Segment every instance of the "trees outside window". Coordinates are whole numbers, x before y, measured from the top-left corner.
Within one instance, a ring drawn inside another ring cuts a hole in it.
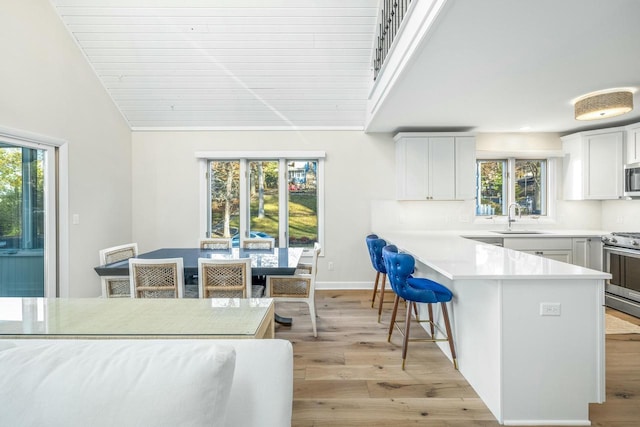
[[[234,246],[238,246],[240,236],[253,237],[273,237],[277,246],[312,248],[315,242],[319,241],[321,223],[319,208],[321,201],[318,189],[320,160],[316,159],[298,159],[274,158],[272,159],[259,159],[209,160],[209,191],[210,209],[208,231],[210,236],[230,237]]]
[[[507,215],[508,206],[512,203],[516,203],[520,206],[523,215],[531,215],[544,216],[548,214],[548,175],[547,160],[541,159],[524,159],[507,158],[509,159],[485,160],[477,160],[477,183],[476,216]]]

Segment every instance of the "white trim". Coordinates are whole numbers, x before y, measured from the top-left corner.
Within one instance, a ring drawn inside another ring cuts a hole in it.
[[[325,184],[324,168],[325,158],[318,158],[317,184],[318,212],[317,211],[318,219],[318,241],[321,246],[321,251],[320,256],[324,256],[325,252],[325,241],[324,234],[326,229],[325,214]],[[307,252],[307,253],[312,251],[310,248]]]
[[[201,213],[200,217],[199,238],[208,237],[208,223],[210,223],[210,208],[206,208],[211,205],[211,196],[208,190],[210,185],[210,179],[208,167],[208,160],[203,158],[199,162],[199,176],[201,177],[199,180],[200,184],[199,197],[199,208]],[[204,211],[205,215],[202,214]]]
[[[278,200],[279,206],[287,206],[289,193],[288,190],[288,172],[286,173],[279,173],[278,176],[279,195]],[[279,242],[288,242],[289,234],[289,221],[288,215],[279,215]],[[280,158],[278,161],[279,165],[278,166],[280,171],[287,171],[287,158]]]
[[[195,151],[195,157],[200,159],[215,160],[223,160],[234,159],[232,160],[245,159],[274,160],[284,158],[294,160],[301,159],[305,160],[310,159],[323,159],[327,156],[325,151]]]
[[[36,133],[12,128],[0,126],[0,137],[12,139],[21,143],[28,143],[35,144],[37,148],[41,146],[50,146],[59,147],[67,143],[65,140]]]
[[[328,281],[320,282],[316,281],[316,290],[373,290],[373,281],[365,282],[348,282],[332,281]]]
[[[58,297],[66,298],[70,296],[70,291],[69,287],[70,279],[70,266],[69,255],[70,251],[69,204],[69,147],[66,142],[58,148],[58,223]]]
[[[507,158],[511,157],[519,159],[540,159],[563,158],[565,154],[562,150],[550,150],[528,151],[500,151],[478,150],[476,152],[476,158],[480,160],[490,160]]]
[[[170,131],[175,131],[179,132],[184,131],[190,132],[197,131],[364,131],[364,126],[227,126],[195,126],[191,127],[181,126],[169,126],[165,127],[161,126],[131,126],[132,132],[147,132]]]

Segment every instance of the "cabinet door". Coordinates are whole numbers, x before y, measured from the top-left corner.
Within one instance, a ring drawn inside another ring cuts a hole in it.
[[[423,200],[427,198],[428,192],[427,170],[428,170],[428,138],[407,138],[401,140],[396,143],[396,166],[397,188],[397,198],[400,200]]]
[[[619,199],[622,195],[622,185],[623,161],[622,157],[623,135],[622,131],[587,136],[586,142],[588,154],[587,158],[586,177],[586,192],[585,199],[591,199],[601,200],[608,199]]]
[[[599,237],[588,238],[588,268],[595,269],[593,270],[603,271],[603,243]]]
[[[453,137],[429,137],[429,171],[428,175],[429,183],[429,199],[436,200],[455,200],[455,141]]]
[[[626,148],[625,163],[640,163],[640,128],[633,129],[629,129],[627,132],[626,144]]]
[[[545,250],[543,251],[522,251],[524,252],[543,257],[544,258],[550,259],[562,262],[572,264],[572,254],[570,250]]]
[[[455,137],[455,200],[473,200],[476,196],[476,166],[475,137]]]
[[[582,267],[589,268],[589,250],[588,239],[584,237],[579,238],[573,238],[573,264],[577,265]]]

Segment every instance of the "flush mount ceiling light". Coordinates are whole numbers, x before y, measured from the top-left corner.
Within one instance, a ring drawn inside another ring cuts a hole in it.
[[[590,120],[603,119],[620,115],[630,112],[633,108],[633,91],[624,89],[626,90],[617,90],[602,92],[595,92],[581,97],[574,101],[575,115],[575,120]]]

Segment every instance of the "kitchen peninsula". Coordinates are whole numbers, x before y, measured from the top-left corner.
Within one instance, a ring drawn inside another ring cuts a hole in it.
[[[416,276],[430,278],[448,287],[454,293],[450,313],[460,372],[472,386],[500,423],[507,425],[589,425],[589,403],[601,403],[605,400],[604,281],[611,276],[605,273],[513,250],[474,241],[446,232],[377,232],[379,236],[416,258]],[[441,350],[450,358],[447,345],[440,345]],[[420,315],[426,317],[426,307],[421,307]],[[440,321],[440,312],[435,310],[436,321]]]

